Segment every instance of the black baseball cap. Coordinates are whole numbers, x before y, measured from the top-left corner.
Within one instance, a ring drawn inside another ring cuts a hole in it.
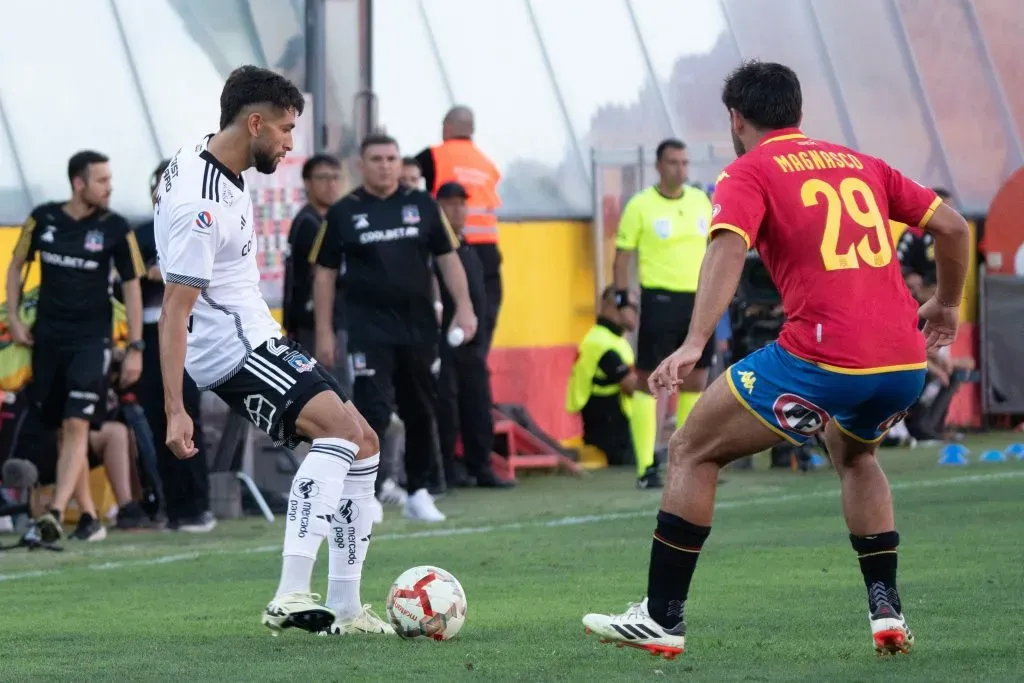
[[[436,199],[457,198],[468,199],[468,193],[462,185],[454,181],[445,183],[439,188],[436,194]]]

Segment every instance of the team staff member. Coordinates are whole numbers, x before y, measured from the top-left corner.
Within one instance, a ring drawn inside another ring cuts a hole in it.
[[[428,193],[400,186],[401,158],[396,140],[384,135],[370,135],[361,143],[360,161],[364,184],[331,207],[309,258],[317,264],[314,288],[317,360],[328,366],[334,364],[335,335],[330,320],[339,268],[344,264],[345,302],[350,325],[349,358],[353,371],[353,402],[382,441],[395,405],[406,429],[405,463],[409,494],[405,504],[405,516],[424,521],[444,521],[428,491],[432,462],[436,457],[434,400],[436,387],[431,367],[436,358],[437,327],[431,291],[431,255],[454,298],[456,307],[452,325],[464,330],[467,339],[472,339],[478,325],[468,293],[465,273],[454,250],[459,242]]]
[[[310,262],[310,253],[328,209],[342,197],[342,164],[333,156],[318,153],[303,164],[302,175],[308,201],[294,217],[288,237],[289,253],[286,261],[283,312],[284,327],[289,337],[296,340],[307,349],[315,348],[315,332],[313,302],[313,266]],[[341,278],[338,279],[333,312],[333,324],[337,340],[336,359],[333,373],[347,393],[352,388],[346,362],[342,362],[347,344],[344,301]]]
[[[195,533],[205,533],[215,529],[216,521],[210,508],[208,462],[204,439],[196,438],[197,456],[189,459],[178,459],[165,444],[167,421],[165,409],[162,371],[160,362],[159,321],[164,293],[164,285],[158,263],[153,219],[136,227],[136,237],[146,270],[142,280],[144,360],[142,377],[139,382],[139,399],[154,437],[157,467],[163,489],[167,529]],[[195,434],[202,434],[200,391],[187,372],[183,377],[183,402],[187,413],[193,421]],[[151,197],[155,201],[157,191],[170,164],[170,160],[164,160],[156,168],[150,182]],[[177,177],[177,165],[168,172],[171,177]]]
[[[647,380],[651,372],[682,343],[690,323],[701,264],[704,256],[712,211],[711,201],[701,189],[687,185],[689,160],[684,142],[668,138],[657,146],[656,161],[659,183],[632,197],[623,211],[617,235],[614,274],[617,302],[628,324],[636,324],[636,312],[628,297],[630,267],[634,258],[638,258],[641,299],[636,361],[639,391],[633,397],[633,425],[640,488],[656,488],[662,485],[653,459],[658,423],[657,402],[650,394]],[[680,390],[677,413],[677,428],[682,426],[704,388],[714,349],[710,340],[694,371]]]
[[[414,189],[423,189],[423,175],[418,161],[412,157],[404,157],[402,160],[402,169],[400,182],[406,187]]]
[[[414,158],[419,164],[427,191],[435,195],[441,186],[449,182],[457,182],[467,190],[469,197],[467,201],[468,214],[464,239],[478,255],[483,265],[487,298],[487,310],[478,313],[485,322],[487,336],[484,340],[484,348],[489,351],[502,300],[501,255],[498,246],[497,210],[501,204],[497,189],[501,176],[495,165],[473,142],[475,124],[472,110],[464,106],[455,106],[447,113],[442,122],[442,144],[424,150]]]
[[[45,426],[61,429],[61,444],[56,473],[56,489],[50,512],[37,520],[43,540],[50,543],[64,536],[61,519],[87,461],[90,423],[101,423],[105,410],[113,317],[110,290],[114,267],[121,279],[130,339],[121,374],[121,384],[128,387],[138,381],[142,366],[142,307],[139,280],[145,269],[134,234],[124,217],[110,211],[111,175],[107,157],[94,151],[81,151],[70,158],[67,171],[73,194],[69,201],[43,204],[33,209],[22,230],[7,272],[6,291],[10,331],[16,343],[33,346],[33,402]],[[30,332],[18,316],[18,309],[22,291],[22,268],[39,252],[41,259],[41,279],[36,323]],[[95,506],[88,492],[76,498],[84,516],[88,515],[89,533],[100,534]]]
[[[477,334],[473,339],[454,347],[445,339],[440,340],[440,370],[437,414],[439,438],[446,478],[449,486],[461,484],[454,454],[457,436],[461,433],[466,470],[479,487],[508,488],[515,486],[514,482],[498,479],[490,465],[493,441],[492,401],[484,340],[487,335],[485,320],[478,327]],[[457,252],[465,272],[470,296],[474,310],[481,310],[486,304],[483,266],[478,256],[463,240],[467,210],[468,192],[459,183],[450,182],[441,186],[436,195],[438,203],[460,242]],[[443,313],[441,329],[446,330],[451,327],[456,305],[447,288],[442,286],[440,293]]]
[[[634,351],[623,333],[631,329],[617,304],[615,286],[610,284],[603,292],[596,324],[589,330],[580,344],[567,387],[566,410],[570,413],[580,413],[583,424],[583,443],[600,449],[605,455],[609,465],[627,465],[636,462],[630,424],[632,413],[632,398],[637,386],[637,377],[634,368]]]

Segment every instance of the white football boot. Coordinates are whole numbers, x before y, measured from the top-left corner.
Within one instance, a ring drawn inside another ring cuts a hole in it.
[[[336,621],[328,628],[317,634],[322,636],[333,635],[368,634],[385,635],[395,635],[394,628],[372,611],[370,604],[364,604],[358,614],[350,618]]]
[[[278,635],[281,630],[293,627],[316,633],[329,628],[334,622],[336,615],[334,611],[320,604],[321,595],[301,592],[294,592],[273,599],[266,607],[262,620],[263,625],[270,629],[273,635]]]
[[[899,613],[887,602],[879,602],[874,612],[869,615],[875,651],[880,656],[896,654],[909,654],[914,642],[914,637],[903,615]]]
[[[673,659],[684,651],[685,621],[668,631],[650,617],[647,607],[647,598],[639,603],[630,603],[626,612],[617,615],[587,614],[582,620],[588,634],[592,633],[598,635],[602,643],[613,643],[618,647],[627,646],[645,650],[655,656],[662,656],[669,660]]]
[[[404,516],[412,520],[428,522],[442,522],[446,520],[446,516],[438,510],[433,499],[428,490],[424,489],[420,489],[409,496],[404,505]]]

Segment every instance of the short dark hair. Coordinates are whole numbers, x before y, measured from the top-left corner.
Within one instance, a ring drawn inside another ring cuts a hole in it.
[[[303,164],[301,174],[303,180],[309,180],[316,168],[322,165],[337,169],[341,169],[341,163],[337,158],[331,155],[322,153],[313,155]]]
[[[728,75],[723,88],[722,101],[727,108],[736,111],[759,130],[773,130],[798,126],[802,116],[802,94],[799,80],[793,70],[781,64],[752,60],[746,62]]]
[[[372,133],[364,137],[360,145],[360,155],[362,155],[369,147],[377,145],[393,145],[398,149],[398,142],[392,137],[383,133]]]
[[[413,166],[418,169],[422,170],[420,164],[415,157],[407,156],[402,158],[403,167],[408,167]]]
[[[952,198],[952,194],[946,189],[942,187],[935,187],[931,189],[935,192],[935,194],[944,201]]]
[[[664,140],[659,143],[656,149],[656,160],[661,161],[663,155],[666,150],[671,149],[681,151],[686,149],[686,146],[684,142],[675,138],[670,138]]]
[[[170,159],[165,158],[159,162],[151,176],[150,183],[151,192],[155,190],[158,185],[163,174],[170,164]]]
[[[221,130],[227,128],[246,107],[258,104],[267,104],[285,110],[294,109],[298,115],[302,114],[305,102],[301,92],[293,83],[283,76],[270,70],[250,65],[246,65],[235,69],[229,76],[225,83],[220,98],[221,113],[220,122]]]
[[[84,150],[76,153],[69,158],[67,171],[69,181],[72,182],[76,178],[87,180],[89,166],[93,164],[104,163],[109,162],[109,158],[101,153],[90,150]]]

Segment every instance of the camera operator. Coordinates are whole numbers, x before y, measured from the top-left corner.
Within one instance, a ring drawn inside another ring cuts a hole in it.
[[[438,456],[434,406],[436,382],[431,368],[437,356],[437,324],[433,307],[431,256],[456,303],[452,327],[462,329],[468,341],[476,334],[477,321],[468,292],[465,272],[455,251],[458,241],[434,200],[425,192],[400,186],[401,159],[395,139],[375,134],[363,139],[359,158],[365,183],[331,207],[309,259],[317,264],[314,287],[317,360],[329,368],[335,364],[335,338],[332,316],[338,271],[344,267],[345,301],[349,325],[349,356],[353,377],[353,402],[382,442],[395,406],[406,430],[405,464],[409,495],[405,503],[405,516],[422,521],[441,522],[446,518],[436,507],[427,487]]]

